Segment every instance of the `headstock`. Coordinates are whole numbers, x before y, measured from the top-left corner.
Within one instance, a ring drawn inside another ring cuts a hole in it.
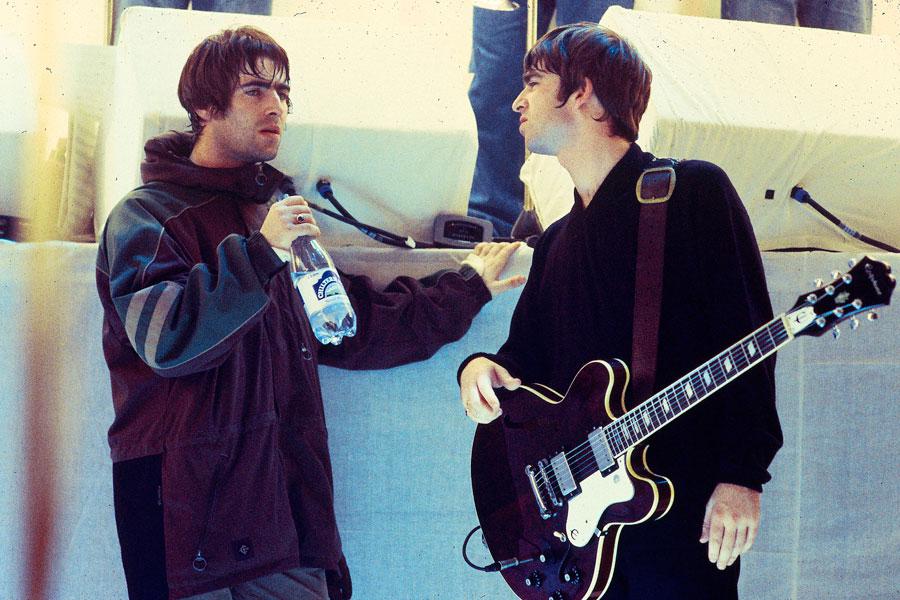
[[[835,325],[850,318],[854,330],[858,324],[856,315],[889,304],[891,295],[896,285],[895,277],[891,273],[891,266],[885,262],[873,260],[867,256],[858,261],[850,261],[851,270],[844,274],[834,273],[832,282],[800,296],[794,306],[787,312],[786,319],[792,334],[796,336],[803,335],[821,336],[826,330],[833,327],[835,338],[840,333]],[[872,311],[869,316],[874,320],[878,315]]]

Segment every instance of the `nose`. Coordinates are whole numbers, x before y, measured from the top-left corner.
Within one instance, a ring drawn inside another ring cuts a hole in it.
[[[271,89],[266,92],[267,101],[266,106],[266,114],[269,115],[281,117],[286,111],[286,101],[283,101],[277,90]]]
[[[523,89],[519,94],[514,100],[512,104],[512,110],[515,112],[522,112],[525,107],[525,100],[524,96],[526,91],[524,87]]]

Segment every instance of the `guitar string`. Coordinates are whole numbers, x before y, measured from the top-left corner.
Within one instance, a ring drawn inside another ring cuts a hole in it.
[[[745,347],[748,341],[755,341],[762,351],[760,357],[756,362],[760,362],[776,349],[780,342],[788,337],[784,329],[776,330],[773,337],[772,326],[780,324],[778,320],[748,336],[726,351],[715,357],[689,375],[656,394],[643,404],[648,404],[644,409],[630,411],[611,424],[617,425],[630,419],[631,423],[625,423],[635,432],[630,435],[632,441],[622,448],[635,444],[655,431],[642,424],[637,415],[653,412],[657,419],[657,428],[664,424],[662,420],[661,403],[664,398],[671,397],[677,400],[681,411],[672,415],[670,420],[729,381],[750,367],[756,364],[747,359]],[[580,478],[585,474],[589,475],[599,470],[590,449],[590,439],[566,454],[567,458],[573,461],[569,469],[573,476]],[[688,399],[686,408],[680,405],[687,396],[683,391],[684,382],[693,383],[696,390],[702,381],[704,391],[692,401]],[[710,388],[701,378],[701,372],[711,366],[722,378],[722,383],[715,380],[715,385]],[[722,361],[730,356],[737,370],[729,375],[722,371]],[[549,472],[559,487],[559,481],[554,469],[542,469],[543,479],[547,480]],[[758,339],[766,333],[772,346],[767,349],[765,341]],[[615,438],[621,446],[623,437],[618,431]],[[549,481],[541,487],[543,492],[552,483]],[[622,451],[616,447],[616,454]],[[741,354],[735,354],[740,348]]]
[[[777,348],[779,344],[789,337],[785,329],[776,327],[783,324],[779,318],[741,340],[729,349],[714,357],[680,380],[660,391],[642,404],[627,412],[610,424],[615,430],[613,439],[620,447],[609,446],[614,454],[618,454],[653,433],[657,429],[748,369],[764,359]],[[598,470],[589,439],[565,454],[572,476],[580,478],[585,474],[589,475]],[[543,490],[551,485],[550,476],[560,485],[552,463],[548,463],[541,471],[546,483],[537,485]],[[661,405],[670,398],[674,398],[681,410],[666,417]],[[761,356],[753,362],[746,356],[748,342],[755,342]],[[722,362],[728,358],[736,368],[733,372],[724,372]],[[684,387],[687,382],[694,390],[694,401],[688,397]],[[709,385],[701,378],[704,371],[711,372]],[[657,424],[652,428],[646,424],[647,418],[652,421],[655,416]],[[632,434],[625,434],[620,430],[626,426],[631,428]],[[764,337],[762,341],[758,338],[765,334],[769,338],[770,348]],[[701,386],[703,393],[697,393]],[[681,405],[687,399],[687,406]],[[638,415],[646,416],[643,420]]]
[[[735,344],[686,376],[658,393],[609,424],[613,437],[606,438],[610,443],[609,448],[616,455],[637,444],[686,410],[750,368],[774,353],[783,342],[790,338],[780,316]],[[599,470],[589,439],[565,454],[572,478],[581,478],[585,473],[589,475]],[[698,385],[702,385],[703,393],[697,395],[693,402],[689,399],[686,407],[681,407],[681,402],[686,398],[685,383],[690,384],[694,391],[699,389]],[[671,398],[677,400],[680,411],[667,416],[661,411],[662,405]],[[747,355],[748,342],[755,342],[761,357],[751,360]],[[737,370],[730,375],[722,370],[724,359],[730,359]],[[709,385],[703,378],[704,371],[712,372]],[[549,474],[560,484],[554,469],[550,469]],[[846,286],[843,281],[837,281],[836,290]],[[651,428],[646,422],[655,418],[657,423]],[[549,479],[545,469],[541,469],[544,480]],[[767,336],[771,347],[767,347],[765,337],[760,341],[761,336]],[[630,433],[622,431],[626,427],[630,428]],[[715,375],[723,377],[721,383]],[[844,310],[851,304],[844,304]]]
[[[766,327],[742,340],[730,349],[715,357],[687,376],[653,396],[648,400],[616,420],[613,424],[624,423],[619,429],[626,426],[632,430],[630,446],[651,435],[657,429],[713,392],[721,386],[742,373],[756,363],[748,359],[745,348],[747,342],[752,341],[764,346],[757,337],[767,333],[773,346],[769,348],[763,348],[760,357],[756,362],[760,362],[772,351],[776,349],[778,344],[770,331],[770,327]],[[581,475],[585,472],[582,467],[593,462],[592,450],[589,440],[567,453],[567,458],[573,459],[570,468],[574,475]],[[678,401],[679,412],[666,417],[662,407],[663,400],[669,395]],[[692,384],[696,398],[687,400],[687,406],[680,406],[688,395],[683,391],[685,383]],[[722,362],[729,357],[737,370],[727,373],[722,370]],[[702,378],[703,370],[712,371],[711,384],[707,384]],[[615,439],[621,444],[623,437],[618,430]],[[652,428],[647,423],[648,419],[652,422],[655,417],[656,423]],[[628,447],[615,448],[616,454]],[[788,336],[779,334],[782,340]],[[675,393],[670,394],[674,387]],[[716,374],[722,377],[720,381]]]
[[[661,402],[667,398],[675,398],[681,411],[670,415],[669,420],[677,416],[713,392],[723,384],[728,382],[748,368],[756,364],[746,359],[744,344],[751,339],[762,346],[756,336],[767,333],[774,346],[762,350],[760,358],[755,362],[761,362],[770,353],[777,348],[778,343],[767,328],[746,338],[730,349],[713,358],[694,372],[663,390],[641,405],[647,404],[643,409],[630,411],[610,425],[624,424],[631,428],[630,442],[623,444],[622,432],[616,432],[615,438],[623,449],[638,442],[669,421],[663,422],[664,415],[661,411]],[[580,479],[599,470],[588,440],[566,454],[567,459],[573,461],[569,468],[573,478]],[[552,485],[551,479],[555,479],[557,487],[561,487],[554,468],[542,468],[541,473],[546,483],[540,485],[542,492]],[[712,380],[716,385],[710,386],[701,380],[701,374],[705,368],[721,375],[721,383],[718,379]],[[684,383],[692,383],[697,391],[702,381],[703,392],[696,394],[695,400],[690,400],[684,391]],[[656,417],[657,425],[652,430],[636,416],[651,413]],[[730,357],[737,368],[733,373],[727,374],[722,370],[722,361]],[[777,337],[783,339],[788,336],[778,333]],[[622,451],[617,447],[614,452],[617,454]],[[687,406],[681,405],[687,398]],[[742,354],[735,354],[739,348]],[[553,467],[551,462],[547,467]]]
[[[728,374],[722,371],[722,358],[730,358],[737,368],[732,377],[736,377],[774,353],[783,342],[790,339],[782,319],[782,315],[750,334],[685,377],[664,389],[608,425],[612,438],[605,436],[610,450],[616,455],[635,445],[693,405],[689,399],[687,407],[681,408],[681,402],[685,399],[684,384],[686,380],[695,390],[698,383],[702,383],[703,393],[696,396],[695,404],[730,381]],[[593,455],[590,438],[569,452],[563,453],[567,460],[572,459],[569,469],[574,479],[588,471],[588,476],[600,469]],[[667,416],[659,412],[663,403],[675,398],[681,411]],[[754,341],[761,352],[759,359],[752,361],[746,355],[747,341]],[[772,345],[769,349],[757,337],[766,333]],[[701,375],[704,370],[711,373],[712,390]],[[546,467],[539,470],[547,483],[542,487],[549,487],[550,483]],[[632,430],[630,444],[622,429],[629,425]],[[655,416],[657,423],[651,430],[646,423],[648,413],[651,421]],[[850,285],[842,280],[838,280],[834,291]],[[641,420],[636,417],[639,412],[645,416],[645,424],[641,427]],[[549,474],[559,482],[554,469],[550,469]],[[742,350],[739,355],[732,355],[738,349]],[[723,377],[721,384],[716,375]],[[635,442],[635,430],[639,434]],[[819,302],[823,296],[816,299],[815,303]],[[844,310],[851,304],[844,304]],[[739,364],[742,357],[744,365]]]

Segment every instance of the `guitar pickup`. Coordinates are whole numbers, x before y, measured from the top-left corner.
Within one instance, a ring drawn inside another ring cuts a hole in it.
[[[558,485],[561,493],[564,497],[568,497],[577,490],[577,486],[566,456],[563,451],[551,457],[550,462]]]
[[[617,464],[611,452],[603,429],[595,429],[588,434],[588,440],[595,460],[601,475],[605,476],[617,468]]]

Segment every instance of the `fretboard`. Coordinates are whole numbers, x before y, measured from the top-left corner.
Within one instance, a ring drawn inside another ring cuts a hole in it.
[[[780,315],[688,374],[652,396],[603,429],[609,449],[614,456],[619,456],[651,435],[656,431],[784,346],[793,338],[787,331]]]

